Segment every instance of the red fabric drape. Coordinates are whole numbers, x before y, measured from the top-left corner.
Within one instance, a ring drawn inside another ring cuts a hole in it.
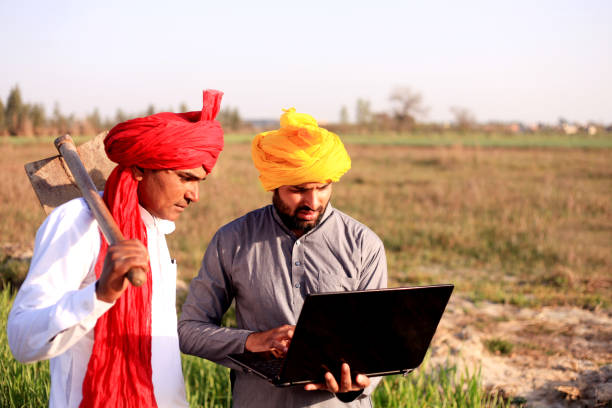
[[[223,147],[223,132],[219,123],[214,119],[219,110],[222,95],[220,91],[206,90],[204,94],[204,105],[202,111],[181,113],[161,113],[120,123],[111,130],[105,139],[105,149],[110,159],[118,163],[106,182],[104,200],[126,239],[137,239],[147,245],[146,229],[140,215],[137,192],[137,181],[133,178],[130,166],[154,169],[186,169],[203,166],[207,173],[211,171]],[[128,408],[157,407],[152,382],[151,351],[151,313],[152,279],[149,267],[146,284],[138,288],[130,285],[109,311],[99,318],[94,329],[94,344],[83,385],[83,399],[80,406],[84,408],[99,407]],[[100,276],[108,245],[103,237],[100,252],[96,265],[96,277]]]

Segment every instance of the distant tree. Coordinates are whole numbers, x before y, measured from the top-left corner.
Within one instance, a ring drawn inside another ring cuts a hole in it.
[[[26,136],[29,137],[34,136],[34,127],[31,120],[29,116],[24,116],[20,122],[20,124],[18,130],[18,134],[22,136]]]
[[[105,130],[109,130],[116,124],[111,118],[107,117],[103,119],[101,125],[101,131]]]
[[[347,107],[344,105],[343,105],[340,111],[340,124],[343,125],[347,125],[349,122],[349,115]]]
[[[450,108],[451,113],[453,114],[454,118],[455,125],[458,129],[463,131],[472,129],[476,123],[475,117],[469,109],[455,106]]]
[[[372,114],[370,106],[370,102],[364,99],[358,98],[356,105],[356,122],[359,127],[362,128],[370,124],[372,120]]]
[[[28,112],[28,116],[30,120],[35,134],[42,134],[43,130],[46,125],[46,117],[44,107],[42,104],[34,104],[30,106]]]
[[[103,130],[102,121],[99,113],[98,108],[94,108],[93,112],[90,114],[86,116],[86,120],[89,124],[94,132],[97,133],[101,132]]]
[[[238,108],[232,108],[228,106],[228,107],[221,110],[217,116],[217,119],[221,124],[223,128],[235,131],[239,129],[242,125],[242,119],[239,112]]]
[[[189,111],[187,104],[184,102],[182,102],[179,107],[179,112],[185,112]]]
[[[155,108],[153,104],[150,104],[146,111],[145,116],[149,116],[155,114]]]
[[[89,119],[91,117],[87,116],[82,120],[75,120],[76,126],[78,129],[78,135],[92,136],[100,132],[99,131],[96,127],[94,127],[92,123]]]
[[[396,127],[397,131],[410,130],[415,126],[417,116],[423,116],[427,113],[427,109],[423,105],[422,97],[420,93],[414,91],[408,87],[396,87],[392,92],[389,98],[394,105],[393,112],[393,116],[396,123]]]
[[[379,113],[373,114],[372,120],[372,124],[371,128],[375,131],[392,131],[394,127],[395,123],[394,119],[386,112],[381,112]]]
[[[82,130],[81,124],[77,119],[74,114],[71,114],[67,119],[67,132],[71,135],[82,135],[84,134]]]
[[[120,123],[125,121],[128,120],[128,115],[120,108],[118,108],[115,117],[115,123]]]
[[[5,130],[6,126],[5,115],[5,108],[3,103],[1,99],[0,100],[0,136],[4,135]]]
[[[24,110],[24,106],[22,100],[21,93],[17,84],[10,92],[7,101],[7,105],[5,109],[5,115],[6,127],[10,135],[17,135],[19,132],[19,128],[24,118],[23,112]]]
[[[64,116],[61,112],[60,107],[58,102],[55,102],[52,117],[52,121],[55,129],[53,133],[61,135],[67,133],[69,129],[69,124],[68,118]]]

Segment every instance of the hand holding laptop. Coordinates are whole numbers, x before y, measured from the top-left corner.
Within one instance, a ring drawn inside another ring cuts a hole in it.
[[[275,357],[280,358],[285,356],[294,333],[295,325],[284,325],[276,328],[261,332],[255,332],[249,335],[246,340],[245,349],[250,352],[271,352]],[[341,392],[358,391],[366,387],[370,384],[370,379],[366,376],[362,374],[358,374],[353,382],[349,365],[344,362],[341,367],[341,376],[339,384],[332,373],[328,371],[325,375],[325,383],[309,383],[304,386],[305,391],[326,390],[336,393]]]
[[[288,349],[292,337],[294,333],[295,325],[284,325],[279,327],[265,331],[251,333],[247,338],[245,346],[245,349],[250,352],[263,352],[270,351],[277,357],[284,357]]]
[[[308,294],[295,326],[285,325],[271,330],[251,334],[247,339],[246,352],[226,356],[232,361],[244,368],[246,372],[253,373],[280,387],[299,385],[305,385],[306,390],[326,389],[335,392],[365,388],[369,385],[369,377],[407,373],[419,366],[422,362],[453,290],[453,284],[437,285]],[[350,314],[341,319],[328,311],[341,309],[352,310]],[[350,373],[360,373],[353,378]]]
[[[341,377],[339,385],[332,373],[328,371],[325,375],[326,383],[310,383],[305,385],[304,388],[306,391],[321,390],[326,390],[335,393],[342,393],[352,391],[359,391],[370,385],[370,380],[366,375],[360,374],[356,375],[354,383],[352,379],[349,365],[347,363],[343,363],[341,367]]]

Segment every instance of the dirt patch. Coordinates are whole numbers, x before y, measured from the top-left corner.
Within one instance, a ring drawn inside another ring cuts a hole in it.
[[[491,392],[496,392],[517,403],[530,407],[610,407],[612,399],[612,311],[590,311],[572,307],[543,307],[539,309],[530,309],[485,302],[474,303],[458,296],[453,296],[432,343],[431,365],[455,364],[462,370],[467,370],[472,373],[480,367],[483,385]]]

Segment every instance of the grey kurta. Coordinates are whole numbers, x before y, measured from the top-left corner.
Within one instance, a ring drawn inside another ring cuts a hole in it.
[[[284,226],[272,204],[256,210],[224,226],[216,233],[206,251],[198,276],[192,280],[188,296],[184,304],[178,326],[181,351],[199,356],[235,369],[236,378],[233,391],[234,407],[371,407],[370,395],[377,381],[373,379],[371,386],[353,402],[346,404],[327,391],[304,391],[302,387],[277,388],[255,375],[246,373],[226,358],[227,354],[243,352],[247,336],[252,332],[268,330],[286,324],[296,324],[306,295],[310,293],[349,290],[358,290],[387,287],[387,268],[384,248],[380,239],[368,228],[329,204],[318,226],[298,239]],[[219,327],[221,319],[234,298],[236,306],[237,328]]]

